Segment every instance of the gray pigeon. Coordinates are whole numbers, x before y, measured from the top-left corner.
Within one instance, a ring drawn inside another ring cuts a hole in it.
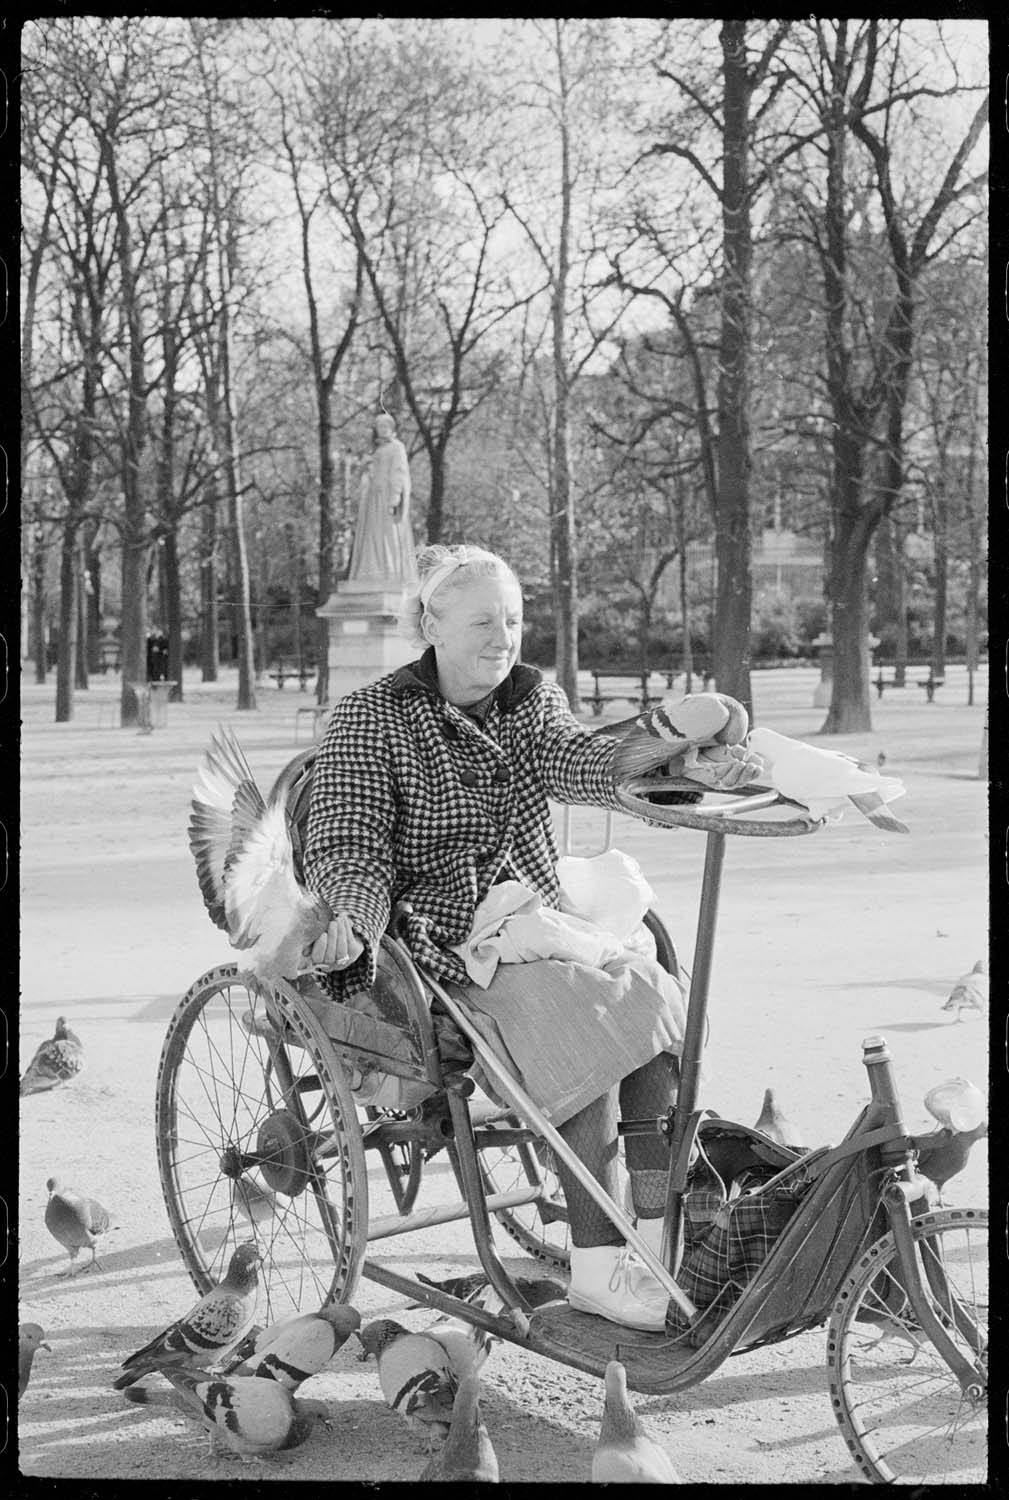
[[[127,1399],[141,1405],[167,1405],[199,1420],[209,1434],[211,1454],[215,1452],[218,1439],[229,1450],[244,1459],[263,1457],[298,1446],[306,1440],[317,1422],[328,1423],[328,1410],[322,1402],[293,1397],[282,1384],[249,1376],[223,1377],[194,1367],[165,1368],[162,1372],[174,1388],[172,1393],[135,1386],[125,1392]]]
[[[41,1326],[35,1323],[24,1323],[19,1326],[18,1387],[18,1397],[19,1401],[29,1384],[34,1356],[37,1350],[41,1348],[51,1353],[50,1345],[45,1341],[45,1333]]]
[[[461,1381],[455,1399],[447,1438],[441,1451],[431,1458],[418,1478],[422,1481],[465,1483],[484,1482],[495,1483],[499,1481],[499,1465],[486,1427],[479,1416],[479,1379],[475,1370],[470,1370]]]
[[[956,1021],[963,1021],[963,1011],[985,1014],[989,1003],[989,978],[986,960],[982,959],[977,961],[970,972],[961,976],[953,987],[949,996],[941,1008],[945,1011],[956,1011]]]
[[[761,1111],[754,1126],[779,1144],[786,1147],[799,1147],[802,1143],[800,1138],[801,1133],[787,1118],[779,1108],[773,1089],[769,1088],[765,1090]]]
[[[227,933],[233,946],[245,954],[245,966],[266,983],[294,976],[306,967],[305,950],[325,932],[332,916],[327,904],[299,883],[295,869],[289,817],[283,791],[265,801],[238,742],[231,730],[223,727],[213,737],[193,793],[188,842],[195,859],[199,884],[211,919]]]
[[[40,1044],[20,1081],[20,1094],[25,1095],[48,1090],[69,1082],[81,1072],[84,1064],[83,1046],[78,1036],[68,1027],[65,1017],[59,1016],[53,1037]]]
[[[46,1181],[49,1196],[45,1212],[45,1224],[50,1233],[70,1254],[70,1267],[60,1275],[69,1276],[77,1274],[77,1257],[81,1247],[91,1250],[91,1261],[83,1269],[88,1270],[97,1265],[96,1252],[97,1239],[109,1230],[110,1218],[109,1211],[94,1199],[77,1193],[67,1187],[56,1177],[51,1177]]]
[[[357,1336],[363,1348],[362,1361],[372,1354],[376,1357],[380,1385],[387,1404],[402,1415],[413,1429],[425,1433],[429,1449],[435,1438],[444,1438],[448,1434],[458,1379],[446,1348],[427,1333],[412,1333],[393,1319],[377,1319],[358,1330]]]
[[[293,1392],[306,1380],[321,1370],[360,1326],[360,1314],[352,1306],[329,1301],[315,1313],[300,1314],[282,1320],[263,1330],[251,1331],[221,1365],[223,1374],[264,1378],[278,1382]]]
[[[258,1268],[262,1257],[254,1243],[238,1245],[231,1257],[225,1279],[207,1293],[181,1318],[164,1329],[151,1341],[122,1362],[124,1373],[113,1382],[113,1389],[124,1389],[150,1373],[214,1358],[225,1354],[246,1335],[253,1323],[258,1286]]]

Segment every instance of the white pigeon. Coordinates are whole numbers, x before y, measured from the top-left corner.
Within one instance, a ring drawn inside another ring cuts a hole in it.
[[[970,972],[961,976],[953,987],[949,996],[941,1008],[945,1011],[956,1011],[956,1021],[963,1021],[963,1011],[984,1013],[988,1009],[990,985],[986,961],[982,959],[977,961]]]
[[[750,731],[746,745],[762,757],[765,772],[754,785],[768,785],[785,797],[806,807],[814,817],[837,821],[850,804],[877,827],[894,832],[908,832],[908,828],[889,812],[886,805],[905,793],[904,785],[898,778],[882,776],[878,769],[867,766],[846,755],[807,744],[762,727]]]
[[[194,788],[188,840],[195,859],[200,887],[212,920],[227,933],[233,946],[245,953],[245,967],[267,984],[279,977],[292,977],[306,967],[305,950],[325,931],[332,915],[327,904],[300,884],[296,876],[289,818],[283,790],[265,801],[233,732],[223,726],[213,738]]]
[[[988,1105],[984,1094],[970,1081],[960,1076],[955,1076],[932,1088],[924,1097],[924,1106],[940,1125],[960,1133],[974,1131],[987,1117]]]
[[[635,1483],[676,1484],[682,1482],[668,1455],[648,1434],[628,1400],[625,1368],[618,1360],[608,1362],[604,1372],[605,1400],[599,1436],[592,1456],[591,1477],[593,1483]]]

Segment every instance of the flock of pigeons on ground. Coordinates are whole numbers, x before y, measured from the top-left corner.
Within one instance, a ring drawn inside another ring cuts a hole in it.
[[[361,1344],[361,1360],[374,1357],[385,1402],[424,1437],[429,1461],[417,1477],[424,1482],[499,1482],[499,1465],[480,1407],[480,1370],[496,1337],[458,1317],[440,1313],[426,1329],[414,1333],[392,1319],[380,1318],[363,1325],[359,1312],[350,1305],[329,1300],[314,1313],[295,1314],[264,1329],[254,1324],[261,1256],[253,1242],[236,1247],[223,1280],[140,1349],[126,1357],[112,1386],[134,1404],[171,1409],[199,1423],[208,1434],[211,1459],[234,1456],[247,1463],[280,1456],[306,1442],[319,1425],[330,1430],[333,1411],[329,1403],[297,1395],[302,1384],[325,1367],[353,1334]],[[647,1434],[628,1399],[624,1366],[615,1360],[606,1367],[603,1415],[591,1463],[592,1482],[672,1483],[679,1478],[666,1452]],[[429,1284],[492,1312],[504,1305],[483,1274]],[[27,1388],[36,1351],[50,1348],[38,1323],[26,1323],[19,1330],[19,1399]],[[520,1289],[533,1306],[564,1298],[565,1287],[550,1279],[520,1279]],[[162,1377],[157,1384],[142,1384],[150,1376]]]
[[[427,1328],[414,1333],[388,1317],[361,1325],[360,1313],[347,1304],[329,1302],[314,1313],[296,1314],[262,1330],[254,1324],[261,1256],[254,1241],[236,1248],[224,1279],[183,1315],[124,1361],[114,1385],[131,1403],[170,1408],[199,1422],[209,1435],[211,1455],[232,1454],[248,1462],[283,1453],[304,1443],[319,1423],[328,1427],[331,1412],[325,1403],[296,1395],[301,1384],[324,1367],[353,1333],[362,1345],[362,1360],[374,1356],[383,1398],[427,1438],[429,1458],[420,1480],[498,1482],[498,1462],[480,1411],[479,1371],[496,1339],[480,1327],[443,1313]],[[604,1411],[592,1462],[593,1482],[679,1482],[667,1453],[648,1436],[628,1399],[624,1366],[614,1360],[606,1366]],[[954,1079],[928,1092],[924,1104],[941,1125],[918,1154],[918,1170],[939,1189],[964,1166],[971,1144],[988,1129],[983,1095],[963,1079]],[[111,1214],[101,1203],[52,1176],[47,1183],[46,1228],[69,1255],[68,1277],[97,1265],[97,1241],[111,1228]],[[20,1082],[22,1096],[65,1085],[77,1078],[84,1065],[83,1043],[60,1016],[53,1037],[40,1044]],[[962,1015],[987,1011],[988,967],[981,960],[955,986],[941,1009]],[[489,1311],[498,1313],[504,1305],[482,1273],[438,1283],[420,1275],[420,1280]],[[27,1388],[38,1349],[52,1353],[41,1325],[26,1322],[19,1327],[19,1399]],[[772,1090],[767,1090],[757,1126],[784,1145],[800,1145],[799,1132],[780,1111]],[[520,1289],[531,1306],[565,1298],[565,1288],[556,1281],[519,1279]],[[244,1217],[257,1223],[257,1204],[243,1204]],[[82,1248],[90,1251],[91,1261],[81,1269],[77,1259]],[[164,1382],[155,1386],[140,1383],[152,1375]]]

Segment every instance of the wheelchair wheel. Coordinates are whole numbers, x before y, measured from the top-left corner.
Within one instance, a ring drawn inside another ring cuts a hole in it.
[[[219,1280],[237,1243],[255,1238],[261,1249],[259,1320],[270,1320],[317,1307],[329,1295],[348,1301],[356,1285],[366,1247],[368,1212],[367,1169],[354,1097],[323,1029],[286,983],[267,994],[232,963],[209,971],[195,983],[177,1007],[163,1047],[158,1077],[156,1111],[157,1153],[163,1193],[175,1238],[197,1288],[203,1293]]]
[[[479,1154],[486,1193],[503,1192],[531,1186],[541,1186],[543,1190],[540,1200],[515,1208],[498,1210],[495,1215],[505,1232],[528,1253],[554,1269],[567,1272],[570,1265],[570,1235],[566,1205],[554,1165],[552,1153],[544,1141],[537,1139],[527,1144],[497,1148],[485,1146]],[[649,909],[643,921],[655,940],[657,961],[675,978],[680,976],[679,964],[671,937],[657,914]],[[520,1123],[514,1116],[507,1123],[515,1127]]]
[[[834,1307],[828,1331],[828,1363],[832,1404],[846,1442],[862,1474],[872,1482],[923,1485],[984,1483],[987,1478],[988,1215],[984,1210],[951,1210],[924,1213],[912,1222],[912,1234],[923,1277],[939,1322],[959,1350],[978,1370],[977,1387],[966,1393],[938,1350],[921,1331],[899,1279],[900,1268],[893,1236],[889,1233],[874,1243],[850,1271]]]

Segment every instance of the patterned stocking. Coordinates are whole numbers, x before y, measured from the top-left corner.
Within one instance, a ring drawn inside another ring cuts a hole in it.
[[[612,1088],[557,1128],[561,1136],[609,1195],[616,1201],[618,1191],[616,1090]],[[623,1244],[623,1236],[559,1159],[555,1164],[568,1209],[572,1243],[579,1248]]]
[[[669,1160],[669,1146],[666,1136],[656,1135],[630,1135],[625,1138],[625,1153],[635,1214],[640,1218],[658,1218],[664,1211]],[[663,1052],[625,1078],[619,1088],[620,1115],[624,1120],[663,1116],[676,1099],[679,1074],[678,1061],[673,1055]]]

